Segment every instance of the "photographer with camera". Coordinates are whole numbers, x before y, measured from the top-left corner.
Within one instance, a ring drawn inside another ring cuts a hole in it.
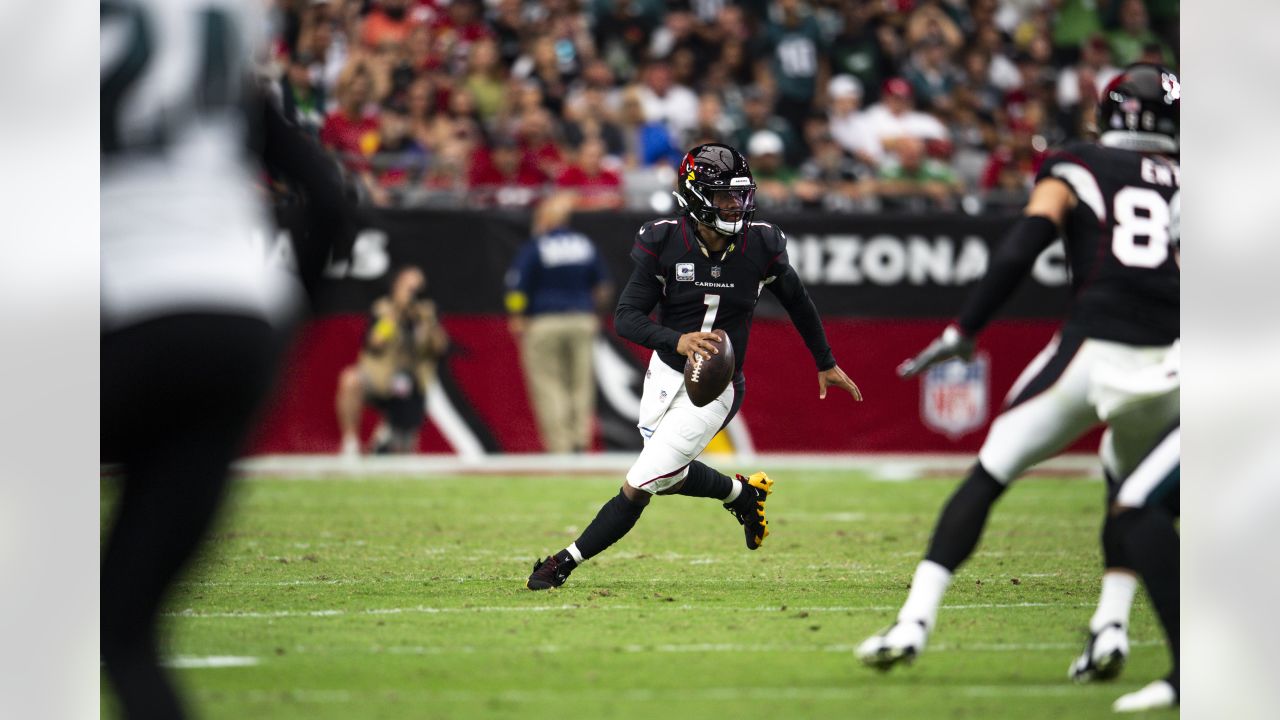
[[[425,392],[434,380],[438,361],[448,347],[448,337],[439,321],[434,302],[425,298],[426,278],[421,268],[406,265],[393,275],[389,294],[374,302],[371,319],[357,363],[347,367],[340,374],[335,405],[342,434],[341,453],[353,458],[360,454],[359,428],[362,410],[366,402],[374,407],[383,417],[370,442],[369,451],[377,453],[389,452],[404,453],[413,452],[425,415]]]

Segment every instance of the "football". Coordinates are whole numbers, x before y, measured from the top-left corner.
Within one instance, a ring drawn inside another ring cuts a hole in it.
[[[711,331],[721,338],[717,345],[719,353],[704,357],[696,353],[686,360],[684,368],[684,382],[687,394],[695,406],[702,407],[719,397],[731,381],[734,373],[735,365],[734,349],[730,340],[723,330],[718,329]]]

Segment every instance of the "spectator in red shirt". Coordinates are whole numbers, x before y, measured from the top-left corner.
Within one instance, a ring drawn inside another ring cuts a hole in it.
[[[321,143],[339,154],[350,170],[368,170],[368,163],[363,159],[377,150],[378,114],[367,109],[372,93],[372,80],[366,73],[358,72],[347,77],[339,84],[337,94],[337,108],[327,115],[319,135]]]
[[[476,152],[469,178],[469,184],[474,199],[484,206],[508,206],[527,207],[537,200],[540,189],[548,179],[512,137],[499,135],[488,150],[481,149]]]
[[[621,177],[614,171],[603,166],[606,151],[604,143],[596,139],[586,139],[578,148],[576,162],[566,167],[556,180],[556,187],[576,190],[579,196],[577,204],[578,208],[584,210],[613,209],[622,207],[623,202]]]
[[[564,168],[565,164],[561,151],[555,139],[557,130],[554,117],[547,110],[539,108],[527,111],[520,118],[517,130],[520,142],[529,158],[535,163],[542,174],[549,178],[557,177]]]
[[[1011,121],[1011,134],[1002,140],[999,147],[993,152],[981,179],[981,187],[985,190],[1018,190],[1029,191],[1034,184],[1035,178],[1047,154],[1047,146],[1043,137],[1035,134],[1035,127],[1025,120]]]

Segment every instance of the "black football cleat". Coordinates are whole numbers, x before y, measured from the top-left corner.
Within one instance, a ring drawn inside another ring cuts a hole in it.
[[[533,571],[525,585],[529,590],[545,590],[562,586],[576,566],[574,560],[560,561],[554,555],[540,561],[535,561]]]
[[[763,472],[756,472],[749,477],[735,476],[743,485],[743,490],[733,502],[723,505],[743,526],[747,549],[754,550],[761,546],[769,534],[765,508],[767,497],[772,491],[773,481]]]

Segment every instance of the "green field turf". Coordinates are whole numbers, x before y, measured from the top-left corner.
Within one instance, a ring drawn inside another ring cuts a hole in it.
[[[256,657],[257,666],[173,671],[205,718],[654,718],[1071,718],[1108,717],[1111,700],[1165,673],[1168,658],[1145,595],[1136,605],[1130,634],[1136,645],[1124,677],[1111,685],[1074,686],[1064,676],[1080,646],[1098,587],[1101,483],[1077,479],[1028,479],[1003,497],[981,547],[953,584],[927,652],[917,664],[882,675],[858,665],[851,648],[892,620],[953,478],[880,483],[865,473],[777,471],[769,509],[771,535],[762,550],[748,552],[738,524],[714,501],[680,497],[657,497],[628,538],[576,571],[564,588],[539,594],[523,589],[533,558],[565,546],[617,489],[618,478],[473,477],[418,479],[240,481],[212,541],[171,600],[166,655]],[[108,479],[102,485],[104,520],[115,491]],[[103,686],[104,715],[112,716],[110,692]]]

